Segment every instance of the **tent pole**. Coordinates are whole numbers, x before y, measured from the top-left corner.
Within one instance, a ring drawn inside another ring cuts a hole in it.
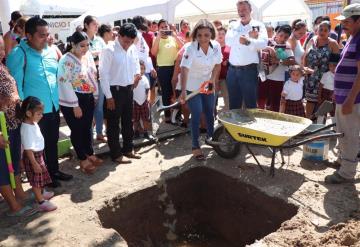
[[[3,33],[5,34],[10,29],[8,23],[10,20],[11,15],[10,4],[10,0],[0,0],[0,7],[1,5],[0,12],[0,19],[2,30]]]

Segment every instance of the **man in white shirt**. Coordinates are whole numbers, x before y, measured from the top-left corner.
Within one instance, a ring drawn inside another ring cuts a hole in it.
[[[267,44],[267,32],[264,24],[251,18],[251,12],[252,10],[250,2],[246,0],[238,0],[237,4],[237,8],[240,20],[231,23],[225,39],[226,44],[231,47],[229,59],[229,67],[226,80],[229,93],[229,109],[236,109],[241,108],[244,102],[246,108],[256,108],[258,76],[259,52],[260,50],[265,48]]]
[[[101,84],[102,89],[106,98],[106,103],[104,107],[104,115],[107,120],[107,129],[108,143],[112,160],[121,163],[129,163],[132,161],[124,159],[123,155],[129,158],[141,158],[133,152],[133,134],[132,119],[133,89],[138,83],[141,78],[140,73],[140,67],[137,49],[134,44],[135,39],[137,36],[137,30],[134,24],[128,23],[121,26],[118,37],[115,42],[110,44],[104,49],[100,58],[99,72],[102,79]],[[123,148],[121,149],[119,139],[120,129],[119,124],[121,118],[121,132],[123,140]]]

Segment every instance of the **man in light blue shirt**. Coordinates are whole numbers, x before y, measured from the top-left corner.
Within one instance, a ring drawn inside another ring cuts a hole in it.
[[[44,105],[44,114],[42,119],[39,123],[45,142],[45,162],[49,172],[53,181],[52,186],[55,187],[61,186],[58,180],[69,180],[73,177],[59,171],[57,144],[59,136],[59,128],[60,122],[58,89],[56,76],[58,64],[56,51],[47,47],[47,38],[49,34],[49,30],[47,22],[39,17],[32,17],[25,23],[25,31],[27,39],[22,40],[19,45],[12,50],[7,58],[7,67],[9,68],[11,75],[15,78],[20,98],[23,100],[29,96],[33,96],[39,98]]]

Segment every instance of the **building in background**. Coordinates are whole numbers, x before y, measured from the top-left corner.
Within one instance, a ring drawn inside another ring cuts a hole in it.
[[[340,14],[344,6],[350,2],[346,0],[305,0],[305,1],[308,5],[312,13],[312,16],[313,20],[318,16],[328,15],[329,16],[331,20],[332,28],[334,28],[338,23],[339,22],[333,19]]]

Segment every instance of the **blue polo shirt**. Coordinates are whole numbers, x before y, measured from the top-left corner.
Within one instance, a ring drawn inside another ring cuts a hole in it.
[[[57,111],[59,108],[59,101],[57,81],[57,74],[58,64],[56,51],[47,47],[42,50],[42,52],[37,51],[29,46],[26,40],[21,40],[20,44],[11,51],[6,60],[7,67],[16,81],[19,95],[22,100],[29,96],[33,96],[39,98],[44,105],[44,114],[52,112],[53,106]],[[25,57],[24,50],[26,54],[26,67],[25,64]]]

